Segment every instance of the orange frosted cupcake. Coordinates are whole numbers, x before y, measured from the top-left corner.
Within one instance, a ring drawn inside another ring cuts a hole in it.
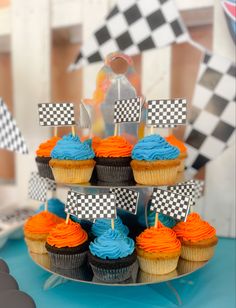
[[[218,240],[216,236],[216,232],[215,228],[211,226],[208,222],[202,220],[199,214],[195,213],[191,213],[187,218],[186,222],[181,222],[176,225],[173,229],[181,242],[182,246],[181,251],[181,258],[191,261],[204,261],[208,260],[213,257],[214,253],[215,246],[217,245]]]
[[[42,254],[47,252],[45,248],[45,245],[47,237],[51,229],[57,225],[57,224],[62,222],[64,220],[53,214],[49,212],[43,211],[33,216],[27,220],[24,226],[24,231],[25,241],[27,245],[30,252],[35,253]]]
[[[87,254],[89,241],[88,240],[88,236],[85,230],[83,230],[80,224],[69,220],[68,225],[64,222],[58,225],[50,231],[47,241],[45,246],[49,254],[51,261],[51,265],[58,268],[67,269],[71,269],[80,267],[84,263]]]
[[[187,157],[187,149],[185,145],[181,140],[177,139],[174,135],[171,135],[165,138],[167,142],[171,144],[172,146],[176,146],[180,151],[180,154],[178,158],[180,159],[180,163],[179,170],[177,171],[181,172],[184,171],[185,165],[185,160]]]
[[[110,182],[114,183],[115,182],[120,183],[125,182],[129,182],[133,180],[133,175],[132,170],[130,166],[131,158],[131,152],[133,147],[124,137],[118,136],[114,136],[101,140],[99,144],[96,145],[95,150],[95,155],[97,175],[99,181],[106,182]]]
[[[36,152],[36,162],[38,169],[39,175],[42,177],[49,178],[53,180],[54,180],[54,178],[50,167],[49,166],[49,162],[51,159],[51,152],[61,138],[57,137],[54,137],[44,142],[39,145],[39,147]]]
[[[151,227],[143,231],[136,239],[136,249],[140,267],[142,271],[150,274],[161,275],[169,273],[176,269],[181,250],[181,246],[180,242],[177,238],[175,233],[170,229],[165,227],[159,222],[157,228]]]

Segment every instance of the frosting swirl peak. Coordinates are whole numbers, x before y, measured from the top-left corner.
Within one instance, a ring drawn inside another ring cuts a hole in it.
[[[96,236],[100,236],[107,230],[111,228],[111,224],[110,220],[106,219],[97,219],[93,225],[92,226],[92,233]],[[116,230],[117,230],[126,236],[128,235],[129,231],[127,226],[123,224],[121,219],[117,216],[118,217],[114,219],[114,225]]]
[[[57,143],[61,138],[56,136],[40,144],[38,150],[37,148],[36,155],[39,157],[49,157],[51,156],[51,152],[56,145]]]
[[[186,153],[187,151],[187,149],[185,145],[181,140],[177,139],[174,135],[171,135],[165,138],[167,142],[171,144],[172,146],[176,146],[180,151],[182,153]]]
[[[124,137],[120,136],[112,136],[102,140],[95,146],[94,150],[97,157],[127,157],[131,156],[131,152],[133,147]]]

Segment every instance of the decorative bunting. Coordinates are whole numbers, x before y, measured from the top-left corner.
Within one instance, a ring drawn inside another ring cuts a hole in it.
[[[78,206],[77,213],[77,217],[80,219],[85,219],[89,220],[93,219],[104,218],[111,219],[116,218],[115,194],[78,194],[77,197]]]
[[[174,127],[177,125],[181,125],[186,124],[187,114],[187,104],[186,99],[175,99],[171,100],[151,100],[147,102],[148,106],[147,115],[147,126],[164,127]]]
[[[110,53],[119,50],[128,55],[135,55],[147,50],[155,48],[161,48],[176,42],[180,43],[188,40],[189,37],[174,1],[172,0],[147,0],[139,0],[135,1],[119,0],[107,16],[105,21],[94,33],[90,40],[83,45],[75,61],[69,69],[77,69],[86,64],[102,61]]]
[[[122,188],[119,187],[115,188],[110,188],[110,193],[116,194],[115,195],[116,201],[116,207],[119,208],[120,208],[133,214],[136,215],[137,211],[138,201],[139,197],[139,193],[136,191],[125,188]]]
[[[168,186],[167,189],[177,194],[189,197],[191,199],[190,206],[194,206],[195,204],[195,194],[196,196],[195,189],[195,183],[191,181],[186,182],[180,183],[174,186]]]
[[[74,104],[72,103],[41,103],[43,104],[38,104],[39,122],[40,126],[70,126],[75,125]]]
[[[131,122],[140,122],[141,114],[141,97],[136,97],[138,98],[125,99],[116,101],[114,107],[114,123]]]
[[[28,193],[29,198],[43,202],[46,202],[47,198],[47,179],[39,176],[40,175],[36,172],[32,172],[31,175],[29,182]]]
[[[0,98],[0,148],[16,152],[23,154],[28,154],[28,149],[25,143],[25,141],[19,129],[16,124],[16,123],[8,109],[2,98]]]
[[[153,192],[151,199],[151,203],[150,210],[152,211],[156,211],[157,213],[161,213],[165,215],[173,218],[180,221],[186,221],[187,216],[189,211],[190,203],[190,198],[186,196],[176,194],[173,192],[166,190],[162,190],[154,187]]]
[[[77,214],[78,202],[77,198],[78,200],[78,193],[75,192],[71,190],[69,191],[68,192],[67,197],[67,201],[65,205],[65,212],[68,214],[76,216]]]
[[[193,174],[211,160],[215,159],[228,145],[232,143],[235,137],[235,107],[236,103],[235,82],[236,66],[230,61],[217,55],[213,55],[206,53],[200,66],[198,80],[195,90],[193,101],[192,117],[186,131],[185,137],[185,141],[188,147],[188,156],[186,164],[189,169]]]

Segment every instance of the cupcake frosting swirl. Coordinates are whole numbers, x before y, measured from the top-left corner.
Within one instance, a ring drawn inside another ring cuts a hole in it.
[[[97,219],[95,223],[92,226],[92,231],[93,235],[97,236],[101,236],[104,232],[111,228],[111,224],[110,220],[106,219]],[[129,231],[128,227],[122,223],[122,220],[117,216],[118,217],[114,220],[115,230],[119,230],[118,231],[126,236],[128,235]]]
[[[39,157],[49,157],[51,156],[51,152],[56,145],[57,143],[61,138],[59,137],[54,137],[40,144],[38,150],[37,148],[36,155]]]
[[[178,238],[182,241],[189,241],[195,243],[202,240],[205,240],[213,238],[216,234],[216,232],[215,228],[211,226],[208,222],[202,220],[199,214],[195,213],[192,213],[188,215],[186,222],[181,222],[176,225],[173,229],[175,232]]]
[[[174,135],[171,135],[165,138],[167,142],[171,144],[172,146],[176,146],[180,151],[182,153],[186,153],[187,151],[187,149],[185,145],[181,140],[177,139]]]
[[[24,226],[24,230],[27,232],[37,234],[45,234],[49,233],[51,229],[57,225],[59,223],[63,222],[63,219],[60,218],[54,214],[44,211],[42,212],[37,214],[33,216],[27,220]]]
[[[130,238],[126,237],[123,235],[117,230],[108,229],[104,234],[98,237],[91,243],[89,247],[92,254],[102,259],[115,259],[127,257],[127,256],[132,254],[134,250],[134,241]]]
[[[97,157],[127,157],[131,156],[131,152],[133,147],[124,137],[118,136],[111,136],[100,141],[95,147],[95,153]]]
[[[74,222],[70,220],[69,219],[68,224],[64,222],[57,225],[51,230],[48,237],[47,238],[47,243],[52,246],[54,246],[58,248],[67,247],[74,247],[78,246],[82,244],[88,240],[88,236],[85,230],[84,231],[80,225],[80,224]]]
[[[92,149],[90,148],[88,144],[84,143],[81,142],[78,136],[74,136],[71,134],[67,135],[65,135],[61,140],[57,142],[57,144],[54,148],[51,153],[51,157],[55,159],[66,160],[86,160],[91,159],[94,157],[94,153]]]
[[[137,246],[143,250],[150,253],[161,253],[159,252],[168,253],[172,253],[179,252],[181,248],[181,246],[180,242],[177,238],[175,232],[171,229],[164,227],[159,221],[158,226],[158,228],[152,227],[149,228],[143,231],[136,239]]]
[[[132,159],[139,160],[151,161],[160,160],[171,160],[176,158],[179,156],[180,152],[178,148],[170,145],[164,138],[159,135],[149,135],[140,140],[134,147],[132,153]]]

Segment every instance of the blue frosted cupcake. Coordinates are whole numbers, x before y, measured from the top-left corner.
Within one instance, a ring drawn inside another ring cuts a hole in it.
[[[133,268],[137,259],[135,249],[135,244],[133,240],[123,235],[117,230],[108,229],[104,234],[96,238],[90,245],[89,250],[88,259],[91,266],[94,274],[96,278],[102,281],[107,282],[117,282],[126,280],[131,277]]]
[[[178,148],[170,145],[164,138],[159,135],[149,135],[140,140],[134,147],[132,151],[132,159],[131,166],[133,170],[135,181],[140,184],[149,185],[170,185],[175,184],[180,163],[180,160],[178,159],[180,152]]]
[[[48,211],[64,219],[66,218],[66,214],[64,210],[65,208],[65,204],[58,199],[56,198],[52,198],[48,200]],[[36,211],[36,213],[38,213],[44,211],[45,205],[43,204],[42,203]]]
[[[109,229],[111,228],[111,221],[107,219],[97,219],[93,225],[92,226],[91,230],[93,235],[96,237],[100,236]],[[129,234],[129,230],[127,226],[123,224],[123,223],[120,217],[118,215],[117,217],[114,221],[115,230],[117,230],[122,234],[126,236]]]
[[[94,153],[90,146],[86,143],[81,142],[78,136],[74,136],[70,134],[63,137],[57,144],[52,151],[51,154],[52,159],[50,160],[49,164],[51,168],[56,182],[61,183],[84,183],[89,182],[95,165],[94,157]]]

